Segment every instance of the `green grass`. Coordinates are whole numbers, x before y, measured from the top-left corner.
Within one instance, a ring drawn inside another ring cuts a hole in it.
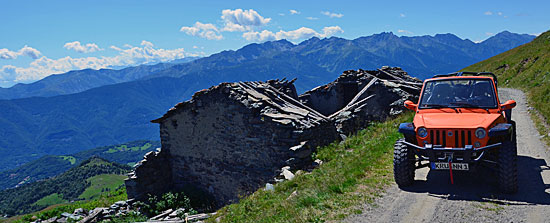
[[[265,191],[261,189],[249,196],[242,199],[238,203],[227,206],[218,211],[216,216],[209,219],[210,222],[219,217],[225,222],[316,222],[341,219],[350,214],[361,212],[359,205],[365,202],[372,202],[386,186],[393,181],[392,163],[393,151],[393,143],[402,136],[397,131],[398,123],[412,121],[413,113],[409,113],[384,123],[375,124],[349,138],[343,143],[334,143],[328,146],[319,148],[313,158],[324,160],[324,164],[310,173],[299,171],[293,180],[282,182],[277,184],[274,191]]]
[[[127,200],[126,189],[123,187],[116,190],[100,196],[99,198],[89,201],[79,201],[68,204],[60,204],[52,206],[40,211],[22,216],[18,216],[5,220],[8,222],[30,222],[33,216],[35,216],[39,219],[48,219],[55,216],[59,216],[61,213],[66,212],[72,213],[75,209],[79,208],[83,208],[88,210],[92,210],[98,207],[108,207],[117,201],[123,200]]]
[[[44,206],[48,206],[63,203],[67,202],[67,201],[63,199],[61,195],[57,193],[56,193],[46,196],[39,200],[34,203],[33,205]]]
[[[145,145],[141,146],[128,147],[127,145],[123,145],[112,148],[111,148],[107,151],[104,153],[113,153],[127,151],[144,151],[150,148],[153,145],[150,143],[146,143]]]
[[[66,160],[70,162],[72,166],[73,165],[76,163],[76,158],[72,156],[60,156],[59,157],[64,159],[62,160]]]
[[[550,131],[544,124],[550,122],[550,31],[547,31],[536,38],[531,42],[518,47],[493,57],[470,66],[462,70],[475,71],[489,71],[494,73],[498,76],[499,84],[503,86],[521,89],[527,94],[529,104],[537,110],[540,116],[533,115],[536,126],[548,143],[550,139],[548,135]]]
[[[496,203],[492,202],[476,202],[472,204],[472,205],[480,209],[484,209],[485,210],[494,212],[498,214],[500,212],[504,210],[504,208],[500,205]]]
[[[91,185],[85,189],[85,191],[77,198],[88,199],[93,199],[99,197],[103,193],[107,191],[112,191],[124,183],[124,179],[128,177],[124,175],[108,174],[102,174],[90,178],[87,180]]]

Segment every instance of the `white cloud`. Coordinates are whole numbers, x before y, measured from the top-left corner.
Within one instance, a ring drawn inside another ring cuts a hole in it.
[[[84,45],[80,45],[82,44],[78,41],[73,41],[75,42],[69,42],[64,44],[64,48],[68,49],[69,50],[73,50],[80,53],[90,53],[103,50],[97,44],[93,43],[88,43]]]
[[[266,30],[260,32],[252,31],[243,33],[243,38],[249,41],[256,41],[261,42],[274,40],[287,39],[291,40],[304,39],[309,38],[315,36],[323,38],[331,36],[337,33],[343,33],[344,31],[338,26],[332,26],[328,27],[324,27],[320,33],[310,28],[304,27],[295,30],[289,31],[280,30],[280,31],[276,33]]]
[[[490,36],[494,35],[494,33],[488,32],[484,33],[487,35],[485,36]]]
[[[249,41],[257,41],[261,42],[266,41],[275,40],[276,38],[275,34],[273,32],[266,30],[262,30],[264,31],[258,32],[254,31],[243,33],[242,37]]]
[[[338,26],[328,26],[330,27],[325,27],[322,29],[323,33],[324,34],[320,35],[322,37],[326,37],[331,36],[337,33],[342,33],[344,32],[342,28]]]
[[[3,59],[16,59],[18,56],[19,55],[18,52],[11,51],[5,48],[1,48],[3,49],[0,49],[0,58]]]
[[[40,51],[26,45],[18,51],[11,51],[5,48],[0,49],[0,59],[15,59],[20,56],[26,56],[30,57],[34,59],[39,58],[41,54]]]
[[[483,14],[489,16],[495,15],[500,16],[502,16],[504,18],[508,18],[508,16],[504,15],[504,13],[499,11],[499,12],[492,13],[494,12],[490,11],[487,11]]]
[[[244,10],[240,9],[230,10],[232,9],[226,9],[222,11],[221,19],[223,23],[223,27],[219,28],[212,24],[204,24],[200,22],[196,22],[194,26],[190,27],[183,27],[179,30],[186,33],[189,35],[198,36],[209,39],[223,39],[222,32],[243,32],[242,37],[249,41],[264,41],[284,39],[294,40],[308,38],[315,36],[324,38],[338,33],[342,33],[344,31],[338,26],[324,27],[320,33],[310,28],[304,27],[295,30],[285,31],[279,26],[280,31],[275,33],[271,31],[258,29],[261,27],[266,26],[271,20],[271,18],[265,18],[253,9]],[[342,14],[327,12],[321,12],[324,14],[332,18],[340,18],[344,15]],[[289,9],[290,15],[300,14],[300,12],[293,9]],[[319,18],[313,17],[307,17],[308,20],[316,20]],[[280,13],[279,15],[283,16],[286,14]]]
[[[141,45],[148,48],[152,48],[154,46],[153,43],[150,42],[145,40],[142,40],[141,44],[139,45]]]
[[[264,18],[257,12],[252,9],[247,10],[237,9],[234,10],[226,9],[222,11],[222,15],[221,17],[225,24],[225,27],[221,30],[230,32],[241,31],[250,31],[258,27],[264,26],[271,21],[271,18]]]
[[[107,57],[89,57],[73,58],[69,56],[57,59],[52,59],[45,56],[38,58],[32,62],[26,67],[17,67],[10,65],[6,65],[0,68],[0,79],[2,83],[29,82],[41,79],[52,74],[63,73],[72,70],[76,70],[89,68],[96,69],[106,68],[118,66],[133,66],[148,63],[154,63],[165,62],[190,56],[199,56],[196,54],[186,53],[183,48],[171,49],[156,49],[152,43],[145,40],[141,42],[141,47],[134,47],[127,45],[122,47],[112,46],[109,48],[118,51],[117,56]]]
[[[194,36],[197,36],[211,40],[220,40],[224,37],[219,33],[219,31],[214,25],[209,23],[205,24],[204,24],[200,22],[196,22],[193,27],[185,27],[185,26],[180,29],[181,32],[185,32],[186,34]]]
[[[0,81],[9,81],[15,79],[17,75],[16,71],[17,67],[10,65],[4,65],[0,70]]]
[[[403,13],[399,13],[401,14],[399,15],[402,19],[403,18],[407,16]]]
[[[406,30],[399,29],[397,32],[399,33],[408,34],[413,34],[413,32]]]
[[[331,18],[340,18],[344,16],[343,14],[337,13],[326,11],[321,11],[321,15],[322,14],[326,16],[329,16]]]
[[[304,27],[302,27],[295,30],[289,31],[285,31],[281,30],[275,34],[276,39],[288,39],[292,40],[309,38],[316,35],[319,35],[316,31],[310,28]]]

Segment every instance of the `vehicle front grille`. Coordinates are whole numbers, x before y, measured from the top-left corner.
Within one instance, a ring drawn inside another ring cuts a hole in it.
[[[429,131],[430,137],[430,143],[433,145],[440,145],[444,147],[448,147],[461,148],[466,146],[464,145],[472,145],[472,136],[473,130],[442,130],[433,129]],[[449,131],[453,134],[449,135]]]

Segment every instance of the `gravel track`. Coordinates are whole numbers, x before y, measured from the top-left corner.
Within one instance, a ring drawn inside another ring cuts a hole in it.
[[[517,124],[519,190],[517,194],[507,195],[499,192],[497,182],[493,171],[483,167],[474,172],[453,172],[455,184],[451,184],[448,172],[437,172],[424,168],[416,171],[415,182],[413,186],[401,189],[394,184],[389,187],[383,195],[372,204],[364,204],[362,214],[351,216],[343,222],[545,222],[550,223],[550,154],[548,146],[541,142],[539,134],[530,118],[526,97],[522,91],[514,89],[500,89],[500,101],[504,102],[509,99],[515,99],[518,105],[513,111],[512,118]]]

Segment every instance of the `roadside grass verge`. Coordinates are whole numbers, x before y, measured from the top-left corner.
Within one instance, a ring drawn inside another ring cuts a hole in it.
[[[407,113],[394,119],[381,123],[374,124],[352,136],[342,143],[335,143],[318,149],[313,158],[322,160],[323,164],[310,173],[298,171],[294,179],[276,184],[274,191],[267,191],[260,189],[251,195],[243,198],[238,203],[229,205],[219,210],[209,221],[214,221],[219,217],[224,222],[319,222],[342,219],[351,214],[361,213],[360,204],[373,201],[393,179],[392,163],[393,151],[393,143],[402,136],[397,131],[398,123],[411,121],[414,113]]]
[[[542,140],[547,144],[545,145],[550,145],[550,122],[543,117],[538,110],[532,110],[530,111],[529,111],[531,118],[532,119],[534,123],[536,128],[539,132],[542,137]]]

